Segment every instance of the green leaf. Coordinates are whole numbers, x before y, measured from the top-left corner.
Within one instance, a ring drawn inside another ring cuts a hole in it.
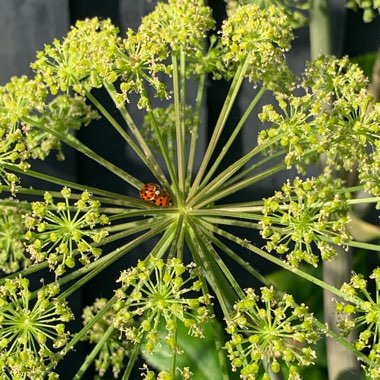
[[[178,321],[177,340],[178,349],[184,352],[177,355],[176,368],[190,367],[191,372],[193,373],[192,380],[206,380],[239,379],[239,375],[228,370],[228,373],[224,373],[218,357],[218,353],[215,343],[213,326],[218,334],[223,334],[222,327],[215,319],[204,326],[204,338],[200,338],[194,337],[188,334],[188,329],[184,326],[182,322]],[[152,354],[143,353],[145,361],[151,366],[160,371],[163,370],[169,371],[170,369],[172,352],[162,338],[162,345],[157,351]],[[162,337],[165,335],[164,324],[160,327]],[[180,373],[177,371],[175,379],[180,379]],[[224,350],[222,354],[226,357]]]

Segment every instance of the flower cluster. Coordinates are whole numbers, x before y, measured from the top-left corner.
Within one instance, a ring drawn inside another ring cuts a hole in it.
[[[73,131],[80,129],[82,126],[86,126],[93,120],[99,118],[98,113],[91,109],[83,97],[79,96],[72,97],[67,95],[62,95],[56,97],[47,105],[38,118],[34,116],[33,122],[38,125],[43,125],[44,127],[60,133],[66,135]],[[32,158],[37,158],[43,160],[49,155],[50,151],[54,149],[58,151],[58,159],[64,159],[61,149],[61,143],[60,139],[52,134],[33,125],[24,123],[25,144]]]
[[[281,191],[277,191],[274,196],[265,200],[263,210],[264,216],[261,222],[262,227],[261,234],[267,241],[266,248],[270,251],[274,250],[280,254],[286,254],[288,260],[291,265],[298,266],[300,262],[304,261],[316,267],[319,259],[315,253],[312,244],[316,244],[323,260],[329,260],[335,255],[335,251],[329,243],[344,245],[351,238],[348,229],[348,206],[345,194],[336,193],[335,189],[340,185],[339,180],[327,181],[322,177],[318,179],[308,179],[304,181],[298,178],[294,180],[292,186],[289,181],[284,184]]]
[[[95,363],[95,367],[101,377],[103,377],[108,368],[112,365],[112,370],[114,378],[118,378],[119,374],[125,363],[125,358],[129,353],[131,348],[129,342],[120,338],[118,331],[115,329],[109,338],[103,343]],[[98,321],[94,324],[86,338],[91,343],[97,344],[101,340],[108,329],[112,326],[115,315],[115,311],[111,309]],[[94,305],[85,307],[82,315],[84,326],[88,323],[104,308],[108,301],[105,298],[95,299]]]
[[[150,370],[146,364],[144,364],[142,369],[145,372],[141,373],[141,375],[143,380],[172,380],[174,379],[172,373],[167,371],[160,371],[157,375],[157,377],[154,371]],[[186,367],[181,370],[180,371],[180,379],[183,380],[187,380],[191,379],[193,374],[191,372],[189,367]]]
[[[22,222],[22,218],[25,213],[20,207],[2,206],[0,208],[0,269],[6,273],[11,273],[20,269],[20,267],[26,267],[30,262],[29,258],[28,258],[24,247],[26,230]]]
[[[158,3],[153,12],[143,18],[138,32],[149,41],[149,44],[161,47],[162,51],[167,52],[169,49],[177,54],[181,49],[187,54],[192,56],[195,51],[203,48],[203,42],[208,31],[213,28],[215,23],[211,14],[211,8],[204,5],[203,0],[168,0],[167,4],[162,2]]]
[[[380,132],[380,106],[372,104],[372,98],[366,89],[367,80],[362,71],[357,65],[350,63],[347,57],[340,59],[332,57],[321,57],[308,65],[296,95],[278,94],[276,96],[281,112],[277,112],[272,105],[265,106],[260,116],[261,120],[273,124],[270,128],[261,132],[259,139],[259,144],[273,142],[272,149],[285,149],[286,156],[285,161],[289,168],[295,165],[301,173],[305,172],[307,165],[320,159],[322,153],[326,159],[326,166],[337,171],[343,169],[350,172],[355,167],[357,162],[366,162],[368,158],[368,151],[373,150],[378,143]]]
[[[140,98],[137,105],[140,108],[150,108],[150,103],[146,94],[145,81],[155,91],[155,95],[160,98],[170,98],[165,85],[158,76],[159,72],[171,75],[172,67],[167,61],[170,49],[177,55],[180,49],[189,57],[193,57],[196,52],[203,56],[203,41],[207,33],[214,25],[214,21],[211,16],[211,11],[209,7],[204,6],[203,1],[195,0],[169,0],[168,3],[159,2],[154,11],[143,18],[137,33],[129,29],[127,33],[127,37],[123,39],[117,60],[117,68],[121,81],[118,103],[121,104],[129,100],[129,93],[133,91],[139,94]]]
[[[227,332],[231,335],[231,339],[225,344],[234,370],[240,369],[240,379],[250,379],[267,378],[270,371],[277,373],[281,370],[281,362],[289,368],[289,379],[299,379],[298,367],[312,365],[315,358],[315,351],[310,347],[318,341],[319,335],[315,327],[314,318],[305,305],[296,305],[292,296],[285,294],[278,300],[273,288],[262,287],[260,296],[256,295],[254,289],[246,289],[244,297],[234,305],[234,313],[227,322]]]
[[[197,279],[197,272],[193,265],[185,266],[179,259],[170,259],[166,263],[162,260],[151,257],[148,262],[140,261],[137,266],[121,273],[119,281],[123,286],[115,292],[119,300],[115,304],[116,315],[114,324],[125,336],[129,340],[136,344],[144,344],[145,352],[152,352],[160,344],[158,327],[161,319],[165,321],[167,333],[165,340],[171,350],[176,351],[176,330],[177,320],[182,321],[191,334],[198,337],[203,337],[203,327],[206,321],[211,317],[209,312],[210,296],[206,295],[195,298],[186,298],[187,293],[201,291],[201,281]]]
[[[106,237],[108,233],[106,228],[97,229],[93,228],[98,225],[105,225],[109,223],[108,217],[99,213],[100,202],[91,198],[91,194],[86,191],[82,193],[77,201],[72,206],[69,201],[72,199],[71,189],[64,187],[61,192],[64,201],[55,203],[51,194],[47,191],[44,196],[45,202],[33,202],[32,207],[32,213],[25,216],[24,223],[28,230],[26,237],[30,242],[27,247],[33,261],[38,262],[47,260],[51,269],[55,269],[56,275],[62,275],[65,271],[66,266],[70,268],[75,267],[75,262],[74,257],[75,253],[80,253],[81,256],[79,260],[84,266],[90,263],[89,253],[96,259],[101,253],[101,249],[92,243],[98,244]]]
[[[45,378],[48,364],[54,367],[58,360],[58,354],[52,350],[63,347],[67,342],[69,334],[65,330],[65,323],[74,318],[65,302],[56,297],[59,292],[59,286],[55,284],[45,286],[38,291],[36,300],[33,307],[28,278],[16,278],[5,282],[0,288],[0,361],[3,374],[13,379],[39,379]],[[57,375],[50,371],[49,379],[58,379]]]
[[[293,28],[296,28],[304,25],[307,23],[307,19],[304,13],[309,7],[309,4],[307,0],[261,0],[255,2],[259,4],[261,8],[268,8],[274,5],[279,8],[282,8],[289,19],[291,23]],[[252,3],[252,0],[226,0],[227,4],[227,14],[232,15],[240,5],[245,4]]]
[[[257,5],[250,4],[239,7],[223,24],[221,35],[221,42],[224,48],[224,53],[223,58],[227,66],[238,64],[247,60],[248,66],[247,76],[252,82],[256,83],[262,81],[267,88],[273,89],[284,85],[288,86],[291,81],[291,76],[284,57],[284,52],[289,50],[293,36],[289,20],[281,8],[271,6],[264,10],[260,9]]]
[[[41,78],[44,83],[48,86],[52,94],[57,94],[59,90],[65,92],[70,88],[81,94],[101,86],[104,80],[115,81],[117,77],[114,68],[115,55],[118,45],[118,29],[113,25],[109,19],[103,20],[95,18],[78,21],[72,28],[63,42],[56,39],[51,45],[46,45],[43,51],[38,52],[37,59],[31,66],[37,73],[37,78]]]
[[[29,158],[45,159],[52,149],[57,149],[62,158],[60,140],[52,134],[56,131],[65,135],[69,133],[71,129],[79,129],[82,125],[86,125],[92,120],[97,118],[97,114],[87,105],[82,97],[71,97],[67,95],[58,97],[53,100],[49,104],[45,104],[47,92],[45,86],[38,80],[30,80],[25,76],[20,77],[13,77],[10,82],[0,88],[0,178],[10,189],[13,194],[17,191],[19,179],[13,172],[8,171],[7,165],[15,165],[24,172],[30,167]]]
[[[354,329],[358,329],[360,332],[358,337],[354,344],[356,349],[360,351],[367,351],[370,364],[365,363],[364,367],[367,374],[371,379],[380,379],[380,306],[379,302],[380,298],[380,268],[376,268],[368,278],[375,281],[375,294],[371,297],[367,282],[362,274],[354,274],[349,283],[344,283],[341,288],[342,292],[351,303],[341,302],[337,303],[336,310],[342,317],[337,325],[346,336]]]
[[[371,150],[366,159],[361,162],[358,168],[359,178],[365,189],[369,193],[375,196],[380,197],[380,138],[374,144]],[[380,202],[377,203],[377,208],[380,209]],[[377,103],[375,107],[379,106]]]
[[[364,22],[370,22],[375,18],[376,14],[375,10],[380,11],[380,2],[377,0],[348,0],[346,5],[347,7],[356,11],[360,8],[361,9],[363,9],[363,18]]]
[[[15,174],[5,169],[4,165],[9,164],[16,164],[20,169],[25,170],[29,167],[27,161],[30,156],[30,152],[26,146],[22,129],[22,118],[29,115],[33,110],[42,111],[46,95],[46,91],[42,85],[36,81],[29,80],[25,75],[21,77],[14,77],[4,86],[0,87],[0,177],[3,182],[10,187],[11,192],[15,193],[19,179]]]
[[[44,102],[47,94],[46,90],[42,84],[36,80],[29,80],[25,75],[20,77],[12,77],[8,83],[0,88],[0,133],[2,138],[7,134],[11,133],[13,129],[18,127],[21,119],[25,116],[30,115],[31,111],[36,110],[41,112],[44,108]]]

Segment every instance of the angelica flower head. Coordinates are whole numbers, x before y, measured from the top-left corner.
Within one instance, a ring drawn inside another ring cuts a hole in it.
[[[196,297],[187,295],[191,292],[198,292],[201,288],[201,281],[197,279],[197,269],[192,265],[185,266],[180,260],[174,258],[167,261],[151,257],[147,262],[139,261],[137,266],[121,273],[119,280],[123,286],[115,292],[119,300],[114,307],[117,312],[114,325],[121,331],[126,338],[136,344],[142,343],[145,337],[144,349],[148,352],[152,352],[159,344],[159,334],[158,327],[161,317],[164,321],[167,333],[165,340],[171,350],[176,350],[176,328],[177,320],[181,320],[192,336],[203,337],[203,327],[205,323],[211,316],[207,305],[211,303],[209,294]]]
[[[359,178],[365,189],[369,193],[375,196],[380,197],[380,138],[375,143],[371,151],[368,155],[365,160],[363,160],[358,168]],[[377,203],[377,208],[380,209],[380,202]],[[379,106],[377,103],[375,107]]]
[[[33,121],[35,125],[24,123],[23,131],[25,135],[25,144],[32,158],[38,158],[43,160],[49,155],[50,151],[54,149],[58,151],[58,159],[65,159],[61,150],[61,139],[51,133],[34,126],[39,124],[65,135],[69,134],[83,126],[87,126],[91,121],[96,119],[100,116],[86,104],[86,99],[78,95],[73,96],[65,95],[61,95],[56,97],[49,103],[45,107],[38,115],[33,115]]]
[[[380,268],[376,268],[368,278],[374,282],[374,291],[372,295],[369,289],[368,282],[362,274],[353,274],[349,283],[344,283],[341,288],[342,293],[346,296],[347,301],[337,302],[336,309],[341,318],[338,323],[338,326],[346,336],[355,328],[359,331],[358,337],[354,343],[356,349],[365,352],[370,362],[362,364],[369,378],[377,379],[380,378]]]
[[[118,330],[114,329],[107,340],[102,345],[97,359],[95,361],[95,367],[101,377],[105,374],[109,367],[112,367],[114,378],[118,378],[119,374],[125,363],[126,356],[130,354],[131,348],[131,342],[123,339],[121,337]],[[108,329],[112,327],[116,312],[111,308],[104,316],[93,325],[86,338],[91,343],[96,344],[102,340]],[[84,325],[86,325],[106,306],[107,301],[104,297],[99,299],[96,299],[93,305],[85,307],[83,311],[82,317]]]
[[[74,255],[79,252],[81,256],[79,260],[83,265],[87,265],[90,261],[90,255],[97,259],[101,253],[101,249],[93,244],[99,243],[106,237],[108,233],[106,228],[96,229],[96,225],[107,225],[109,222],[107,217],[103,214],[99,213],[100,202],[92,199],[91,193],[84,191],[73,205],[69,201],[73,198],[70,189],[65,187],[61,192],[64,201],[55,203],[53,197],[48,191],[44,194],[45,202],[33,202],[32,207],[32,213],[25,216],[25,225],[29,230],[26,236],[30,242],[27,248],[33,261],[38,262],[47,260],[51,269],[55,269],[56,275],[62,275],[65,271],[66,266],[70,268],[74,267],[75,263]]]
[[[234,370],[240,369],[240,379],[253,379],[266,378],[269,367],[274,373],[279,373],[283,362],[289,369],[289,379],[299,378],[298,367],[312,365],[316,354],[311,346],[320,338],[314,323],[314,318],[305,305],[296,305],[292,296],[285,293],[281,298],[277,296],[272,288],[262,287],[260,296],[251,288],[245,290],[245,296],[234,305],[234,312],[230,320],[227,320],[227,332],[231,335],[231,339],[226,343],[226,348]],[[267,365],[263,365],[266,360]]]
[[[284,53],[290,49],[291,43],[293,37],[291,25],[288,18],[282,9],[275,6],[271,6],[266,9],[261,9],[256,5],[250,4],[241,6],[227,19],[223,23],[221,34],[221,41],[224,48],[224,54],[223,58],[226,65],[235,65],[246,60],[248,61],[248,65],[247,77],[254,83],[262,81],[265,87],[272,89],[277,88],[279,83],[288,86],[291,82],[291,76],[288,68],[285,62]]]
[[[294,29],[301,27],[307,23],[307,19],[305,13],[309,6],[308,2],[304,0],[262,0],[256,1],[260,6],[260,7],[265,9],[270,7],[274,5],[279,8],[282,8],[285,13],[289,19]],[[239,5],[253,3],[253,1],[249,0],[226,0],[227,4],[227,14],[230,16],[238,9]]]
[[[139,33],[146,38],[149,45],[154,45],[162,48],[163,52],[170,50],[176,53],[182,50],[187,54],[192,55],[196,51],[203,48],[203,42],[208,31],[213,28],[215,23],[211,14],[211,8],[204,5],[204,0],[168,0],[168,3],[159,2],[154,11],[143,18],[139,29]]]
[[[140,108],[150,109],[150,103],[145,92],[147,83],[158,97],[167,100],[170,96],[160,74],[172,75],[172,67],[171,62],[167,62],[170,52],[177,57],[181,50],[191,63],[194,59],[194,55],[203,55],[204,39],[207,33],[214,25],[214,21],[211,16],[211,11],[209,7],[205,6],[202,0],[170,0],[166,3],[159,2],[153,12],[144,17],[136,33],[129,28],[126,38],[122,42],[122,46],[117,57],[117,73],[121,80],[120,91],[117,101],[119,105],[129,101],[129,93],[136,92],[141,97],[136,105]]]
[[[261,222],[262,227],[261,234],[267,241],[266,247],[269,251],[273,250],[280,254],[285,254],[290,264],[298,266],[300,262],[304,261],[316,267],[319,259],[312,244],[317,246],[323,260],[329,260],[335,255],[335,251],[332,247],[331,243],[343,245],[351,238],[348,229],[348,206],[345,194],[336,193],[335,189],[340,186],[338,180],[328,181],[324,178],[302,180],[297,177],[291,185],[290,180],[283,186],[281,191],[277,191],[273,197],[266,199],[263,210],[264,216]]]
[[[270,128],[261,132],[258,140],[259,144],[270,144],[269,152],[280,150],[286,150],[285,162],[289,168],[295,166],[300,173],[305,173],[307,166],[320,160],[322,153],[325,158],[325,166],[332,171],[352,171],[357,162],[367,162],[368,154],[377,146],[380,135],[380,107],[372,104],[372,97],[367,90],[367,80],[361,69],[356,65],[350,63],[347,57],[340,59],[333,57],[321,57],[308,65],[296,94],[277,93],[276,96],[281,112],[276,111],[272,105],[265,106],[260,116],[261,121],[271,123]]]
[[[28,150],[24,140],[23,125],[22,118],[29,115],[34,110],[41,111],[44,107],[44,102],[46,95],[46,91],[43,85],[37,81],[33,80],[29,80],[26,76],[12,78],[5,86],[0,87],[0,180],[7,185],[14,194],[17,189],[19,178],[13,173],[4,168],[4,164],[14,164],[23,170],[28,169],[30,165],[27,161],[30,156],[30,151]]]
[[[6,273],[12,273],[30,264],[30,260],[24,246],[25,242],[25,236],[26,230],[22,222],[22,219],[25,213],[21,208],[16,207],[0,206],[0,269]]]
[[[31,66],[54,95],[61,91],[66,92],[71,88],[78,93],[83,94],[93,88],[97,88],[102,85],[102,81],[106,79],[112,82],[116,79],[113,64],[118,43],[118,29],[113,25],[109,19],[101,20],[95,18],[77,21],[65,38],[62,42],[57,39],[50,45],[45,45],[44,50],[37,53],[37,59]]]
[[[29,288],[29,279],[19,277],[11,280],[7,279],[4,284],[0,286],[0,345],[2,349],[0,353],[0,362],[2,366],[2,371],[13,379],[20,378],[26,374],[32,379],[42,379],[49,365],[55,366],[58,360],[56,350],[64,346],[67,342],[69,335],[64,325],[74,317],[64,301],[56,297],[59,292],[59,286],[55,283],[42,287],[37,294],[37,298],[34,303]]]

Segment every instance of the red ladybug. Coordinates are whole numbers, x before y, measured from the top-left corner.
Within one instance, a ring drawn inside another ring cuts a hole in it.
[[[140,190],[140,198],[144,201],[152,203],[162,208],[171,207],[173,204],[172,200],[169,194],[163,189],[162,189],[160,185],[153,183],[149,183],[144,185]]]
[[[150,183],[143,185],[143,186],[140,190],[140,199],[144,200],[145,201],[150,202],[154,201],[157,196],[161,193],[161,187],[158,185],[154,183]]]
[[[171,207],[173,204],[170,196],[166,191],[162,191],[155,199],[153,203],[160,207],[166,208],[167,207]]]

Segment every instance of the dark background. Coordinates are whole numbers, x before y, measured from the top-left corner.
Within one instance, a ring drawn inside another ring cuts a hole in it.
[[[123,34],[128,26],[135,30],[140,23],[140,18],[154,8],[155,1],[141,0],[96,0],[90,1],[70,0],[0,0],[0,85],[5,84],[12,75],[32,74],[28,66],[35,58],[35,52],[57,37],[62,37],[67,33],[69,26],[79,19],[96,16],[103,18],[111,18],[114,24],[118,25]],[[355,56],[377,49],[380,35],[379,20],[365,26],[361,19],[361,14],[355,14],[344,9],[344,0],[331,0],[332,17],[333,51],[336,56],[346,55]],[[124,182],[104,169],[94,165],[92,161],[69,149],[65,149],[66,161],[58,164],[53,158],[38,164],[37,169],[88,185],[133,195]],[[119,136],[110,128],[105,129],[103,122],[97,122],[89,128],[81,129],[78,137],[101,155],[143,180],[149,175],[135,158],[129,154]],[[92,302],[95,297],[110,296],[117,276],[121,269],[128,266],[128,262],[115,263],[107,275],[99,276],[71,299],[73,309],[77,317],[75,329],[80,325],[80,311],[83,306]],[[210,127],[214,125],[228,87],[227,83],[221,81],[208,85],[207,90],[207,100],[204,106],[205,120]],[[297,29],[293,50],[288,56],[290,66],[297,73],[301,73],[310,54],[308,28]],[[70,360],[65,360],[59,369],[62,379],[72,379],[89,348],[82,343],[70,356]],[[244,132],[234,145],[231,155],[226,159],[225,166],[250,148],[254,142],[256,133],[252,127],[251,132]],[[262,183],[253,190],[257,199],[266,195],[283,183],[284,177],[278,176]],[[253,94],[251,86],[247,85],[239,96],[239,100],[231,118],[232,123],[238,116],[241,108],[245,108]],[[219,23],[224,17],[224,2],[220,0],[213,0],[208,3],[214,10],[214,15]],[[211,131],[200,137],[205,144]],[[258,109],[271,99],[266,98],[261,101]],[[94,374],[89,372],[86,379],[94,379]],[[260,270],[267,271],[263,266]],[[97,96],[102,97],[101,91]]]

